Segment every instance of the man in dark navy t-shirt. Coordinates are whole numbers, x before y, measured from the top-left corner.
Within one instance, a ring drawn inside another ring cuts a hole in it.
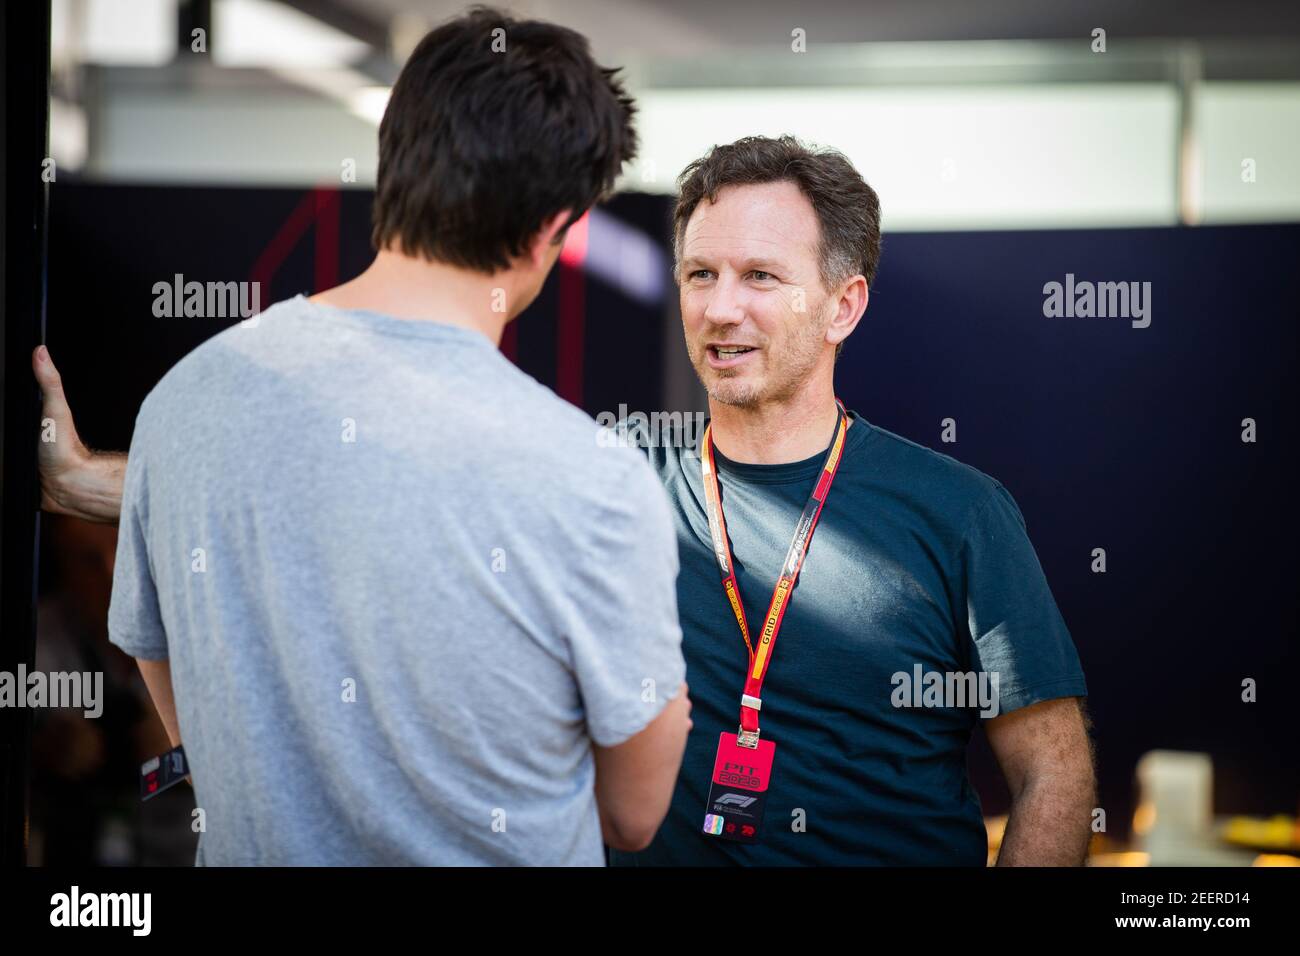
[[[753,137],[714,150],[685,171],[673,226],[686,346],[709,396],[710,426],[705,442],[633,428],[628,436],[646,449],[670,496],[679,543],[678,602],[695,719],[669,813],[651,847],[639,853],[610,852],[613,865],[985,865],[988,847],[979,801],[967,778],[966,751],[975,724],[981,723],[1014,797],[999,864],[1079,865],[1085,854],[1095,790],[1083,698],[1087,692],[1077,653],[1026,533],[1023,515],[1003,485],[975,469],[876,426],[851,410],[841,440],[832,374],[838,349],[863,315],[879,256],[879,207],[875,194],[842,155],[808,150],[794,140]],[[791,570],[792,538],[816,488],[825,498],[778,627],[764,627],[778,579]],[[722,582],[732,569],[751,646],[767,661],[760,695],[752,682],[754,658]],[[743,721],[775,747],[769,772],[746,767]],[[712,505],[700,459],[711,446],[718,504]],[[723,545],[710,534],[710,509],[721,529]]]
[[[618,854],[616,862],[679,864],[719,863],[926,864],[984,865],[988,848],[979,802],[966,777],[966,747],[982,710],[978,697],[967,707],[895,706],[906,674],[909,706],[916,664],[926,673],[998,672],[998,713],[1004,715],[1038,702],[1087,693],[1077,655],[1025,532],[1022,515],[1006,489],[977,470],[880,428],[852,412],[843,457],[781,627],[762,695],[761,734],[777,744],[761,839],[751,847],[709,838],[701,833],[719,731],[734,731],[748,653],[720,584],[706,517],[699,456],[691,449],[662,446],[647,449],[672,502],[679,543],[678,597],[694,722],[670,812],[654,844],[642,854]],[[781,464],[744,464],[715,456],[740,591],[751,630],[762,621],[796,521],[826,456],[820,452],[804,460]]]

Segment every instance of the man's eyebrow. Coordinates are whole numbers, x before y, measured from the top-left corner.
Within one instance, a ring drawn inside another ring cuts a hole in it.
[[[744,259],[739,265],[743,271],[757,270],[762,271],[785,271],[786,267],[782,261],[769,258],[756,258]],[[710,262],[697,256],[687,256],[682,261],[681,265],[684,270],[701,266],[708,267]]]
[[[743,269],[747,270],[763,270],[785,271],[785,265],[782,261],[769,258],[752,258],[743,261],[741,264]]]

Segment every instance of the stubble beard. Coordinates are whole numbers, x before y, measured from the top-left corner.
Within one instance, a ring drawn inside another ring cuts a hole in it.
[[[770,340],[762,345],[762,357],[768,369],[765,377],[756,381],[746,374],[736,374],[730,370],[719,370],[708,367],[707,350],[703,345],[691,345],[690,357],[697,376],[711,399],[721,404],[739,408],[753,408],[763,404],[786,401],[796,394],[817,364],[824,344],[826,304],[811,321],[797,325],[778,355],[770,350]],[[706,334],[704,340],[712,337]]]

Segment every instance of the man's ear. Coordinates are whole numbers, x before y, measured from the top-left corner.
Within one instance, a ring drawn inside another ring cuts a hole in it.
[[[847,282],[839,294],[837,303],[826,332],[826,341],[833,345],[839,345],[853,332],[867,308],[869,293],[865,278],[861,275],[856,275]]]
[[[535,267],[545,267],[553,245],[562,244],[573,214],[569,209],[556,214],[544,221],[529,246],[528,253],[530,260]]]

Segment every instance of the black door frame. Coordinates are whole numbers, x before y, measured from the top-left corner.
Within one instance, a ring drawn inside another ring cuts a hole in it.
[[[34,670],[39,513],[39,489],[36,460],[39,420],[39,393],[30,368],[30,353],[45,337],[48,190],[45,175],[48,146],[50,74],[50,0],[23,0],[3,4],[3,28],[0,32],[0,223],[0,361],[3,365],[0,435],[3,473],[0,483],[0,670],[16,676],[20,663],[29,672]],[[25,866],[28,839],[31,712],[27,707],[0,707],[0,866]]]

